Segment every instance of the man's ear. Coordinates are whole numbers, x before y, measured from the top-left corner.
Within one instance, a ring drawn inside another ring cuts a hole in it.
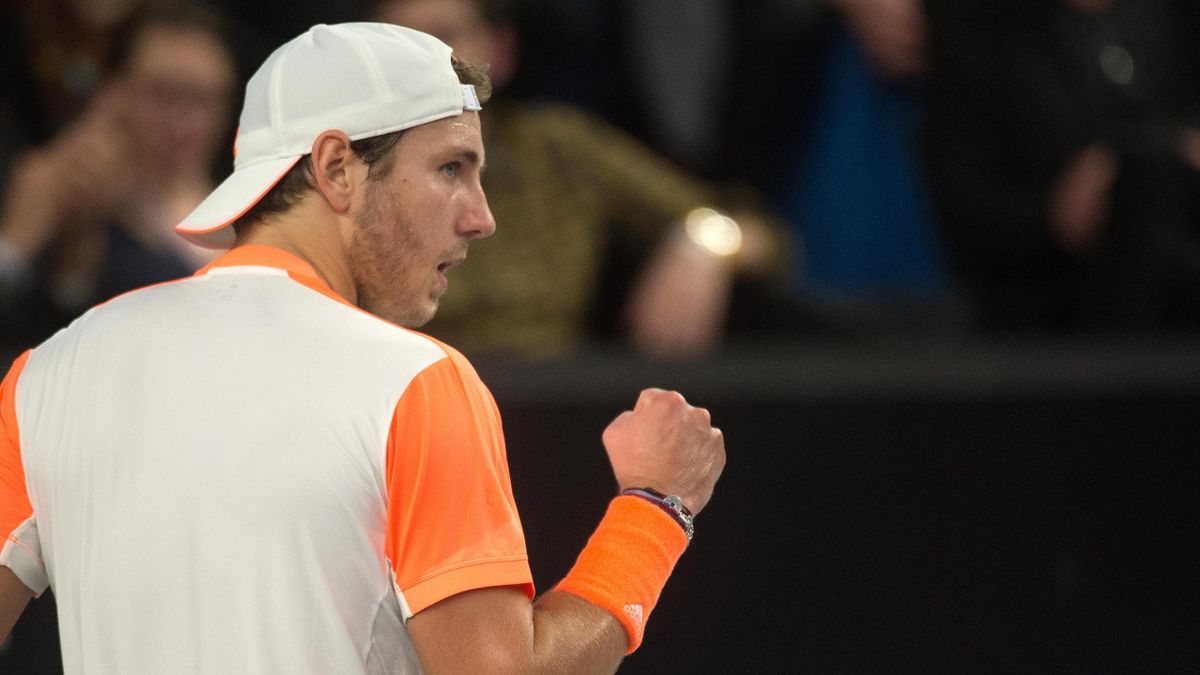
[[[365,167],[351,148],[351,141],[345,133],[339,130],[328,130],[321,133],[314,142],[311,155],[313,172],[317,191],[335,212],[344,213],[350,208],[353,194],[361,187],[362,179],[359,174]]]

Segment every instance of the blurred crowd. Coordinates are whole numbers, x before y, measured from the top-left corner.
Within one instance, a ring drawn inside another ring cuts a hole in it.
[[[176,238],[171,228],[228,172],[243,81],[272,49],[313,24],[367,19],[400,23],[438,35],[466,59],[489,64],[497,93],[482,116],[488,157],[485,187],[498,224],[497,235],[474,244],[428,330],[474,357],[558,358],[602,345],[658,358],[696,357],[744,344],[898,332],[937,336],[1152,334],[1200,332],[1200,40],[1200,7],[1190,0],[636,0],[431,0],[211,2],[172,0],[22,0],[0,9],[5,55],[0,68],[0,347],[10,354],[40,341],[98,302],[128,290],[189,274],[215,255]]]

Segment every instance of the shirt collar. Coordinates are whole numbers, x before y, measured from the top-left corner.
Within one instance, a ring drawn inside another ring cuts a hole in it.
[[[245,244],[231,249],[196,272],[196,276],[202,276],[214,269],[230,267],[249,266],[270,267],[286,271],[290,277],[303,281],[308,285],[316,287],[326,293],[336,295],[311,264],[294,254],[276,247],[259,244]]]

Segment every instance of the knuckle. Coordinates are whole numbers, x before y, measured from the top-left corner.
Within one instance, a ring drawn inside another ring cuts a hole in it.
[[[664,393],[663,397],[667,404],[674,408],[681,408],[686,409],[688,405],[683,395],[676,391],[668,391]]]

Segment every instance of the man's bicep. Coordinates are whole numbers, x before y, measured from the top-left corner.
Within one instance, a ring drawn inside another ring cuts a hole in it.
[[[24,584],[11,569],[6,566],[0,565],[0,643],[5,639],[35,593]]]

